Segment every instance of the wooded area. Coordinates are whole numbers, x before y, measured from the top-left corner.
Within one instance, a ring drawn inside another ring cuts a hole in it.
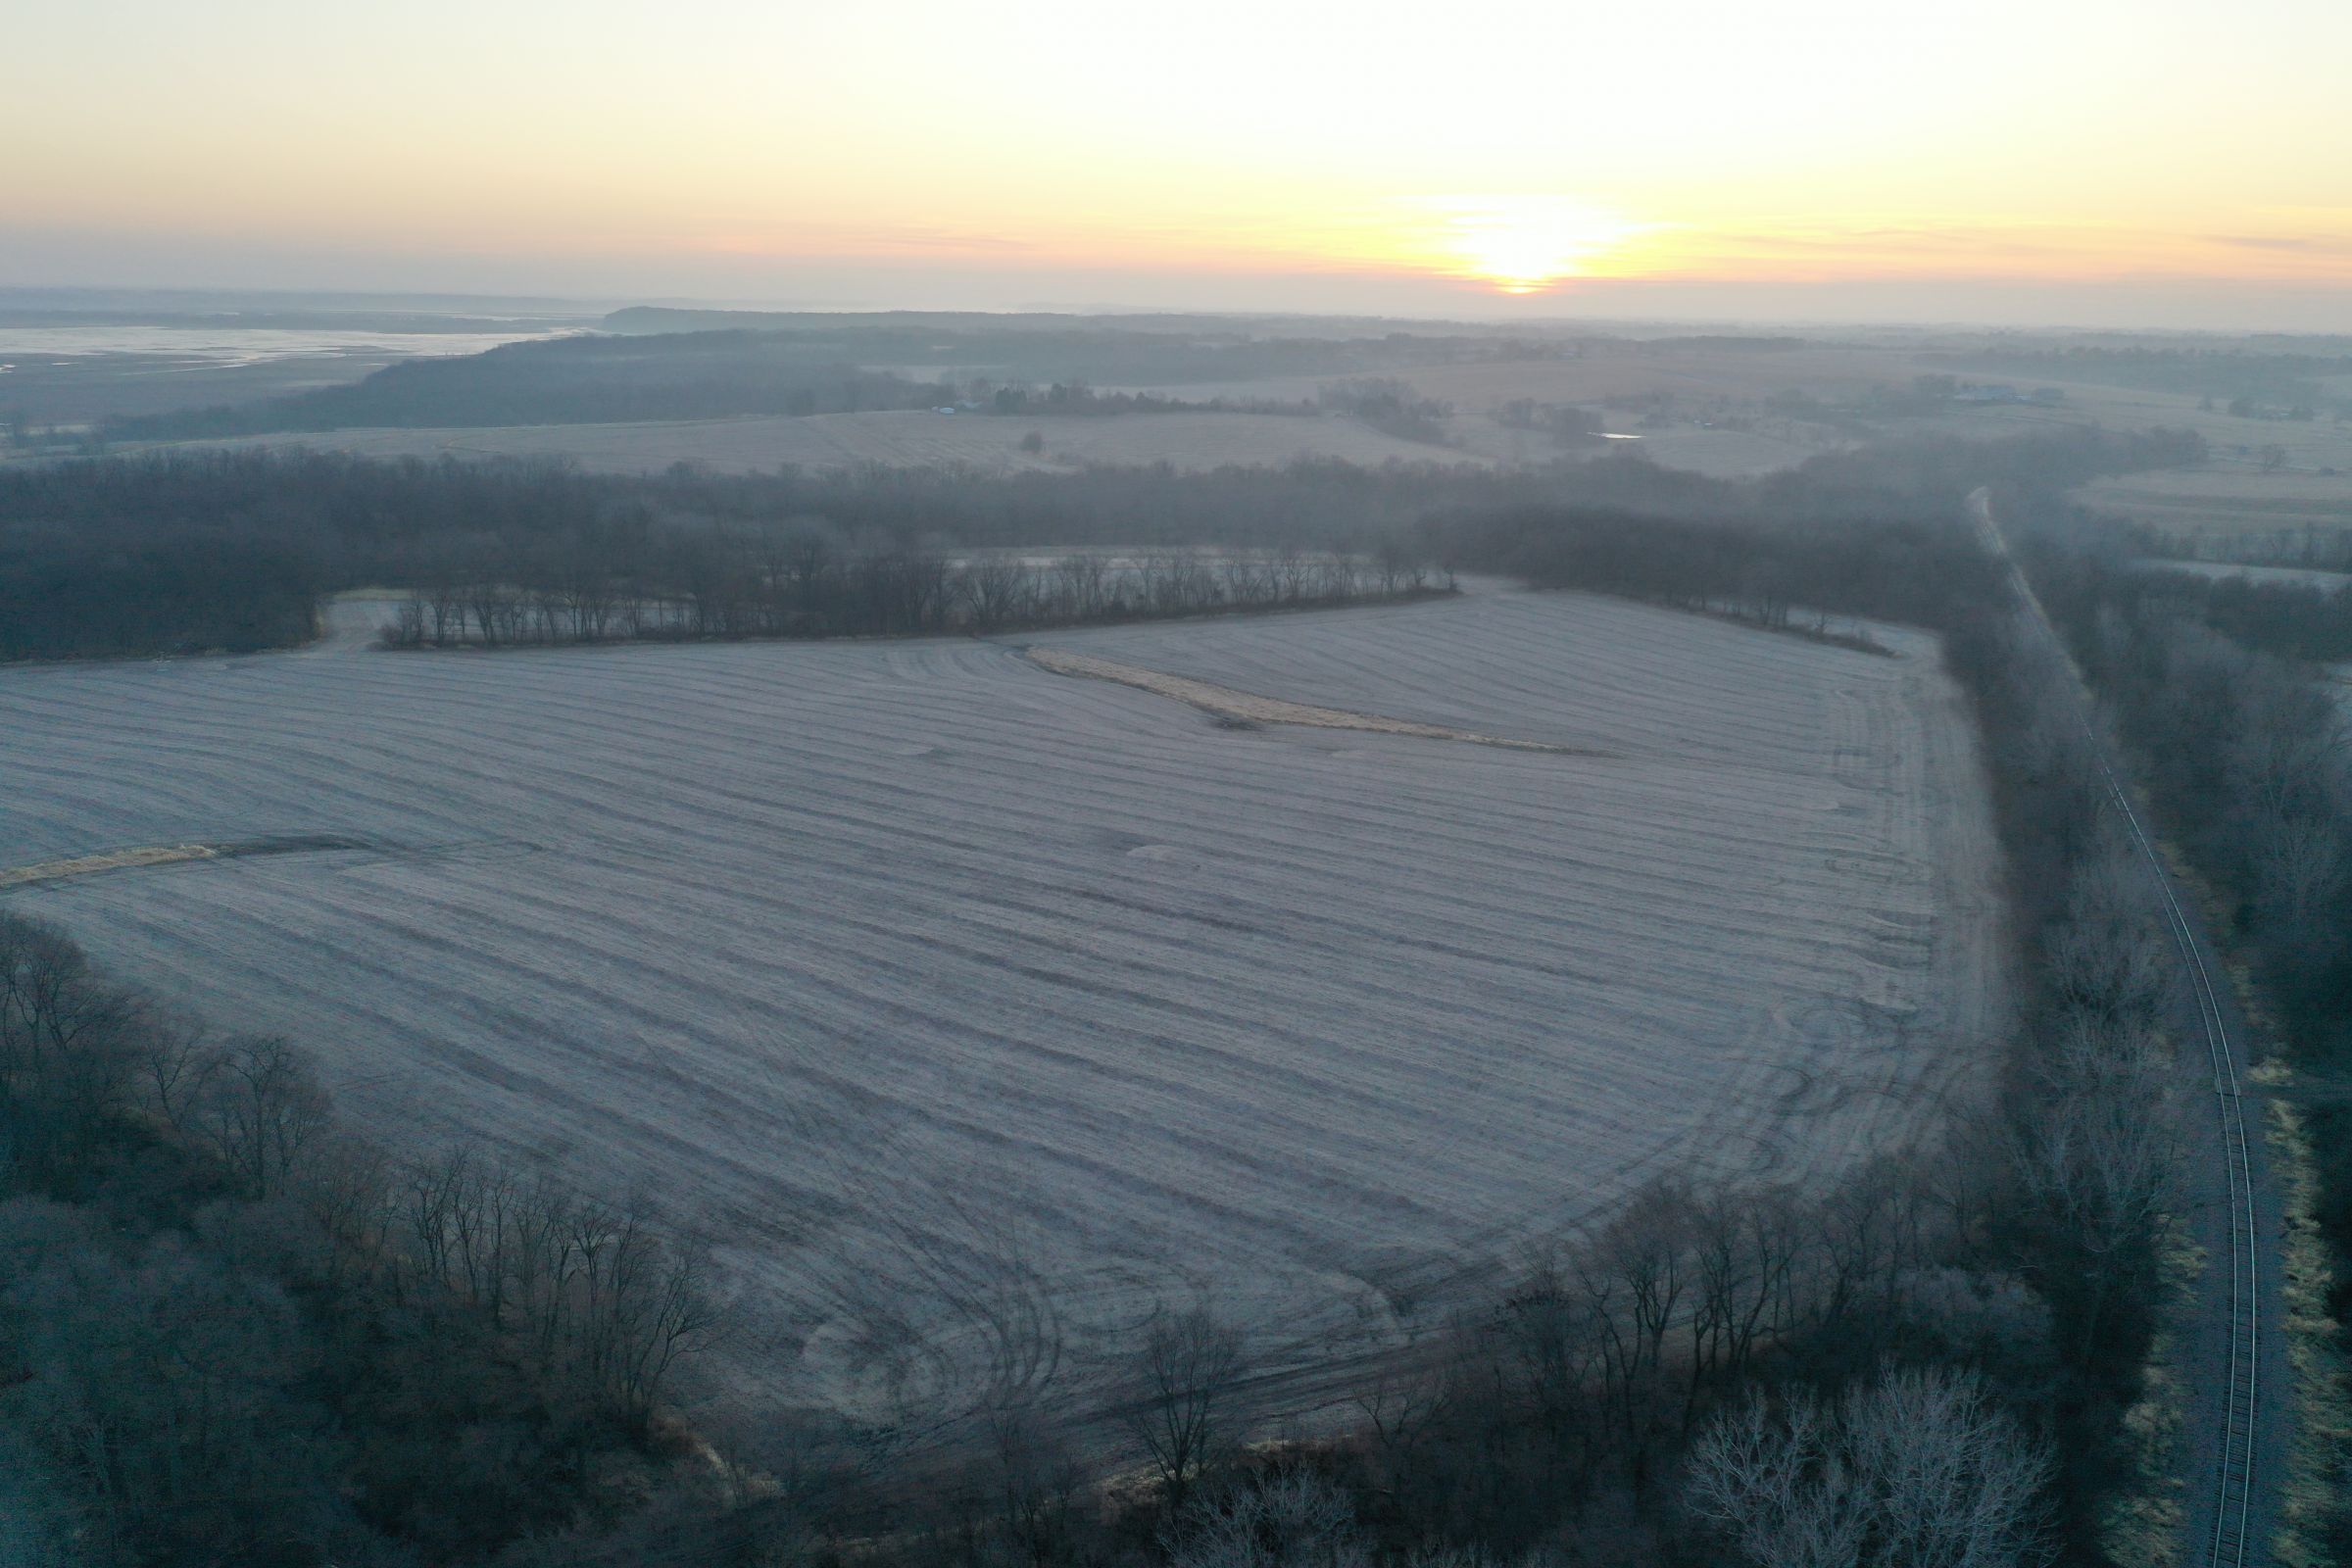
[[[2013,1040],[1950,1042],[2003,1060],[1996,1102],[1826,1194],[1658,1178],[1593,1227],[1561,1237],[1454,1328],[1364,1369],[1349,1431],[1247,1449],[1240,1410],[1253,1372],[1250,1326],[1170,1300],[1131,1346],[1122,1407],[1078,1411],[1019,1395],[949,1426],[954,1442],[788,1419],[706,1431],[722,1463],[673,1459],[662,1389],[711,1332],[694,1247],[660,1224],[470,1152],[397,1157],[341,1135],[292,1045],[208,1036],[94,974],[54,932],[9,920],[0,1035],[14,1234],[6,1346],[19,1370],[0,1406],[50,1523],[126,1562],[337,1560],[998,1563],[1400,1561],[1790,1562],[1827,1542],[1851,1562],[2101,1560],[2102,1506],[2139,1481],[2126,1425],[2166,1296],[2159,1267],[2178,1202],[2173,1069],[2158,1028],[2165,961],[2147,885],[2098,812],[2095,761],[2063,700],[2065,675],[1956,520],[1962,454],[1925,450],[1894,468],[1827,469],[1757,493],[1605,464],[1594,481],[1696,495],[1690,519],[1517,503],[1431,514],[1419,535],[1447,561],[1765,619],[1792,601],[1944,627],[1949,666],[1980,706],[2029,964],[2026,1016]],[[454,539],[573,539],[577,507],[692,502],[703,535],[787,495],[897,520],[961,514],[976,535],[1032,527],[1042,509],[1121,494],[1125,475],[961,493],[917,480],[587,483],[565,475],[271,459],[90,467],[52,479],[51,498],[104,516],[174,488],[223,517],[293,473],[332,503],[304,517],[341,572],[412,570]],[[1174,534],[1237,500],[1311,538],[1345,512],[1349,476],[1310,469],[1152,482],[1161,511],[1129,526]],[[2122,444],[2023,453],[2061,473],[2145,450]],[[1455,476],[1402,475],[1397,489],[1462,501]],[[2278,910],[2312,890],[2291,874],[2262,884]],[[161,1417],[134,1395],[195,1400],[199,1415]]]
[[[1710,479],[1619,455],[1522,472],[1314,462],[1186,474],[1152,468],[981,477],[931,470],[600,477],[522,464],[379,463],[313,453],[191,453],[0,467],[0,660],[250,650],[307,640],[320,594],[368,586],[449,592],[484,584],[497,596],[663,608],[649,619],[691,636],[960,630],[992,615],[858,609],[833,593],[800,604],[811,552],[875,594],[946,604],[934,567],[987,550],[1040,551],[1057,562],[1081,545],[1137,553],[1210,552],[1238,562],[1284,554],[1369,563],[1371,571],[1482,569],[1677,602],[1737,604],[1771,623],[1799,596],[1813,608],[1940,624],[1936,571],[1981,569],[1927,533],[1987,467],[2046,485],[2194,457],[2193,436],[2067,431],[1996,447],[1927,441],[1826,457],[1751,484]],[[1266,603],[1262,585],[1218,584],[1229,602]],[[745,618],[728,605],[768,605],[747,633],[719,629]],[[1120,594],[1123,615],[1152,597]],[[1188,588],[1185,610],[1214,603]]]

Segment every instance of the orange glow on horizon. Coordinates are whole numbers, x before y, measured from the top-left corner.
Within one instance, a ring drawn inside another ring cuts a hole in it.
[[[888,8],[778,7],[746,0],[415,0],[401,9],[122,0],[107,7],[33,7],[0,52],[0,137],[43,152],[0,168],[0,280],[66,282],[94,260],[209,246],[224,257],[310,257],[320,271],[388,257],[418,276],[491,258],[500,276],[565,269],[789,290],[797,277],[972,276],[1087,274],[1087,299],[1115,299],[1119,276],[1241,278],[1406,280],[1437,298],[1571,299],[1622,283],[2186,279],[2352,289],[2352,117],[2344,113],[2339,62],[2352,52],[2352,6],[2331,0],[1984,0],[1970,8],[1886,6],[1883,0],[1693,1],[1679,10],[1517,4],[1460,25],[1400,0],[1206,0],[1172,10],[1044,0],[1008,10],[922,0]]]

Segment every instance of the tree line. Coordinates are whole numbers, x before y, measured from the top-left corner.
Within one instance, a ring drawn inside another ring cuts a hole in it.
[[[329,584],[315,554],[302,546],[230,530],[192,532],[139,529],[106,544],[63,533],[0,528],[0,661],[76,659],[210,650],[248,652],[298,645],[315,635],[317,603]]]
[[[1701,522],[1556,506],[1516,510],[1481,519],[1460,544],[1462,560],[1546,587],[1579,587],[1682,609],[1726,614],[1775,629],[1789,629],[1802,612],[1817,624],[1826,613],[1864,615],[1929,626],[1943,625],[1993,583],[1994,567],[1960,532],[1941,519],[1804,520],[1771,524]]]
[[[555,552],[459,551],[418,568],[419,585],[393,611],[378,639],[390,648],[498,647],[605,642],[970,634],[1235,612],[1333,608],[1452,591],[1454,581],[1402,540],[1386,540],[1368,557],[1282,550],[1261,555],[1164,550],[1125,557],[1082,550],[1042,561],[1004,552],[958,559],[939,550],[846,542],[828,530],[805,525],[781,529],[711,529],[614,536]]]
[[[533,584],[616,563],[666,576],[738,550],[738,542],[831,536],[842,560],[1019,550],[1059,556],[1078,546],[1374,557],[1400,549],[1439,572],[1455,565],[1675,601],[1740,601],[1767,622],[1834,588],[1860,606],[1860,578],[1892,583],[1910,564],[1931,572],[1964,558],[1929,555],[1911,536],[1949,517],[1954,497],[1989,470],[2055,487],[2107,471],[2188,460],[2177,436],[2071,431],[1996,445],[1920,441],[1821,458],[1788,473],[1742,483],[1667,469],[1626,454],[1523,470],[1314,462],[1180,474],[1164,466],[983,476],[944,469],[780,470],[770,474],[595,476],[540,464],[364,460],[322,453],[204,452],[0,466],[0,659],[146,655],[292,645],[313,636],[320,594],[371,585],[430,591],[453,576]],[[1906,619],[1940,614],[1931,580],[1885,610]],[[1549,517],[1607,514],[1617,520],[1577,526],[1585,542],[1555,540]]]
[[[2139,585],[2113,584],[2116,595],[2132,603],[2134,616],[2150,606],[2166,617],[2197,621],[2239,647],[2291,662],[2325,665],[2352,662],[2352,579],[2339,584],[2257,579],[2249,575],[2207,576],[2186,572],[2163,572],[2170,579]]]

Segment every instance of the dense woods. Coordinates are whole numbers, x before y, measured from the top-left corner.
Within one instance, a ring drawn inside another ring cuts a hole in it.
[[[2180,845],[2223,901],[2220,924],[2225,938],[2249,959],[2256,989],[2306,1087],[2291,1097],[2319,1165],[2318,1224],[2334,1263],[2325,1315],[2333,1325],[2352,1320],[2352,1102],[2339,1088],[2352,1070],[2352,759],[2346,754],[2344,710],[2325,668],[2304,661],[2332,656],[2344,599],[2290,585],[2222,582],[2137,568],[2113,530],[2049,508],[2033,549],[2036,583],[2085,672],[2112,708],[2157,807]],[[2331,1550],[2352,1551],[2352,1511],[2344,1502],[2352,1453],[2339,1430],[2324,1440],[2333,1492],[2326,1526]],[[2330,1351],[2339,1358],[2352,1350],[2337,1328]]]
[[[0,529],[0,661],[98,657],[216,649],[237,653],[296,645],[314,636],[316,604],[326,584],[318,557],[298,544],[222,530],[190,531],[149,530],[135,525],[104,545],[59,533]]]
[[[2189,573],[2167,573],[2157,581],[2142,583],[2110,582],[2101,589],[2129,607],[2135,619],[2147,612],[2170,619],[2195,621],[2246,649],[2286,661],[2325,663],[2352,662],[2352,581],[2330,586],[2316,582],[2257,580],[2247,575],[2203,576]]]
[[[992,549],[1038,552],[1057,562],[1078,546],[1278,554],[1411,564],[1427,576],[1469,567],[1786,619],[1802,584],[1809,607],[1935,622],[1938,571],[1979,569],[1926,533],[1987,469],[2058,486],[2106,471],[2193,460],[2193,436],[2072,431],[1996,446],[1926,441],[1828,457],[1750,484],[1709,479],[1619,455],[1524,471],[1315,463],[1184,474],[1147,467],[988,478],[927,469],[602,478],[534,465],[366,461],[328,455],[214,452],[0,467],[0,659],[253,649],[307,639],[319,593],[372,585],[429,591],[484,584],[500,595],[671,607],[652,618],[677,635],[723,635],[735,612],[681,610],[717,579],[732,603],[790,604],[807,551],[878,581],[903,562],[943,563]],[[845,610],[795,621],[805,629],[933,631],[970,625],[965,614],[889,618]],[[1263,602],[1263,587],[1228,591],[1227,602]],[[754,618],[767,635],[782,612]]]
[[[529,1534],[634,1509],[670,1467],[655,1413],[670,1376],[717,1329],[695,1250],[662,1235],[642,1208],[612,1204],[471,1151],[391,1152],[340,1126],[303,1050],[281,1039],[218,1034],[95,971],[74,944],[48,926],[0,911],[0,1483],[11,1561],[116,1564],[478,1561]]]

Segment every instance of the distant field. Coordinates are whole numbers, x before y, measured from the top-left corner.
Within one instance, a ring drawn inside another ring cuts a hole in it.
[[[1758,401],[1791,390],[1827,399],[1857,396],[1874,384],[1910,375],[1908,361],[1882,349],[1737,350],[1666,343],[1617,346],[1584,355],[1406,368],[1392,372],[1423,396],[1451,404],[1456,411],[1447,431],[1465,450],[1504,463],[1546,462],[1560,455],[1545,439],[1494,423],[1491,411],[1517,398],[1600,409],[1612,399],[1671,395],[1690,415],[1665,429],[1642,427],[1637,415],[1620,410],[1608,415],[1608,429],[1641,434],[1643,453],[1660,464],[1727,477],[1747,477],[1788,467],[1815,454],[1849,444],[1850,438],[1807,419],[1770,418],[1742,431],[1698,423],[1721,404],[1748,414]],[[1252,397],[1311,401],[1328,377],[1287,377],[1158,389],[1188,397]]]
[[[1450,407],[1444,445],[1396,440],[1352,419],[1238,414],[1014,417],[906,411],[616,423],[533,424],[464,428],[364,428],[242,438],[229,444],[305,445],[367,455],[556,458],[593,471],[646,472],[681,463],[722,474],[790,465],[813,467],[959,466],[990,473],[1164,463],[1181,468],[1282,464],[1302,456],[1376,466],[1390,461],[1522,465],[1550,463],[1564,454],[1546,435],[1505,425],[1495,414],[1514,400],[1591,409],[1633,450],[1664,466],[1737,479],[1767,474],[1866,440],[1928,435],[1990,440],[2066,426],[2192,426],[2213,445],[2216,472],[2244,476],[2247,484],[2217,494],[2170,490],[2167,476],[2142,476],[2135,496],[2169,524],[2237,528],[2239,513],[2276,510],[2272,485],[2313,484],[2332,507],[2352,506],[2352,428],[2326,416],[2304,421],[2233,416],[2189,394],[2104,385],[2040,374],[1962,370],[1918,343],[1739,346],[1706,339],[1569,343],[1544,357],[1402,367],[1381,371]],[[1939,411],[1891,413],[1922,373],[2060,389],[2056,406],[1948,404]],[[1312,405],[1340,372],[1118,386],[1198,401],[1219,399]],[[2283,449],[2288,472],[2274,479],[2258,474],[2262,447]],[[899,374],[962,376],[970,368],[892,363]],[[1034,455],[1019,444],[1033,430],[1045,445]]]
[[[1766,430],[1713,429],[1687,423],[1666,428],[1639,430],[1639,454],[1662,466],[1726,478],[1754,477],[1788,468],[1819,454],[1847,444],[1807,429],[1792,429],[1777,424]],[[1506,464],[1541,463],[1558,459],[1563,453],[1537,433],[1508,428],[1484,416],[1456,416],[1447,421],[1448,433],[1464,450]],[[1606,449],[1580,446],[1568,455],[1575,458],[1601,455]],[[1610,422],[1626,434],[1635,421],[1620,417]]]
[[[1669,341],[1596,346],[1578,356],[1402,368],[1393,373],[1426,396],[1454,405],[1450,432],[1466,448],[1508,463],[1550,456],[1547,444],[1495,424],[1489,414],[1513,398],[1577,405],[1605,413],[1609,430],[1641,434],[1644,453],[1664,465],[1727,476],[1755,476],[1850,445],[1863,436],[1940,435],[1991,439],[2058,426],[2092,424],[2127,430],[2161,425],[2196,428],[2213,446],[2220,464],[2253,472],[2255,451],[2275,443],[2285,450],[2289,466],[2308,475],[2331,466],[2352,475],[2352,428],[2326,417],[2301,422],[2237,416],[2203,407],[2196,395],[2105,385],[2051,375],[1955,369],[1953,363],[1917,348],[1855,345],[1767,349]],[[1809,415],[1798,401],[1856,407],[1880,389],[1900,393],[1920,374],[2060,388],[2065,400],[2055,407],[1953,405],[1940,414],[1877,417],[1858,427],[1827,407]],[[1321,378],[1290,377],[1164,389],[1190,396],[1313,398]],[[1665,419],[1645,423],[1636,402],[1664,399]],[[2329,493],[2352,497],[2352,478]]]
[[[729,1360],[737,1392],[889,1418],[969,1396],[992,1363],[1067,1393],[1095,1386],[1103,1332],[1200,1295],[1246,1318],[1272,1367],[1335,1367],[1435,1322],[1514,1245],[1597,1212],[1655,1171],[1825,1175],[1905,1136],[1973,1068],[2005,1017],[1993,848],[1965,717],[1925,638],[1883,630],[1899,657],[1880,659],[1671,612],[1572,596],[1485,593],[1411,607],[1057,634],[1040,642],[1248,692],[1598,756],[1329,728],[1239,727],[1132,685],[1057,674],[997,643],[693,646],[479,656],[366,653],[367,606],[339,606],[343,636],[303,654],[0,671],[0,765],[10,782],[0,867],[226,839],[369,846],[101,870],[8,894],[8,906],[62,921],[103,959],[235,1027],[287,1031],[318,1049],[347,1112],[404,1147],[472,1133],[595,1183],[641,1187],[715,1236],[728,1287],[753,1326]]]
[[[2278,566],[2248,565],[2213,561],[2186,561],[2148,558],[2142,564],[2150,569],[2187,572],[2212,578],[2242,578],[2259,585],[2288,585],[2320,588],[2331,592],[2352,586],[2352,573],[2324,569]]]
[[[2352,466],[2332,477],[2307,472],[2262,473],[2251,466],[2235,466],[2115,476],[2081,488],[2073,493],[2084,506],[2139,520],[2175,533],[2202,533],[2207,540],[2201,553],[2220,557],[2270,544],[2281,530],[2318,529],[2334,535],[2352,528]]]
[[[1228,414],[1166,414],[1031,418],[891,411],[806,416],[650,423],[551,425],[454,430],[354,430],[198,444],[301,446],[377,456],[562,458],[593,472],[656,471],[681,462],[721,473],[772,469],[781,465],[820,467],[961,466],[992,472],[1164,463],[1183,468],[1283,464],[1303,456],[1378,466],[1390,461],[1484,463],[1477,455],[1393,438],[1345,418]],[[1044,439],[1036,456],[1021,450],[1022,438],[1033,430]]]
[[[1667,392],[1696,397],[1760,398],[1794,389],[1823,396],[1857,394],[1875,383],[1909,374],[1908,358],[1886,350],[1860,348],[1730,349],[1707,345],[1620,343],[1537,359],[1491,361],[1398,368],[1380,373],[1408,381],[1424,396],[1450,401],[1465,411],[1478,412],[1516,397],[1567,403],[1596,403],[1605,396]],[[1293,376],[1211,384],[1139,388],[1191,397],[1258,396],[1280,399],[1310,398],[1332,376]]]

